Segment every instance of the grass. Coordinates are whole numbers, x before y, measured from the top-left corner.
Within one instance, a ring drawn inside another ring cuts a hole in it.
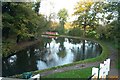
[[[118,60],[116,62],[116,68],[119,69],[120,69],[120,58],[118,57]],[[117,54],[119,55],[117,56],[120,56],[120,53]],[[120,52],[120,49],[119,51],[117,52]]]
[[[117,62],[116,60],[116,68],[119,69],[120,69],[120,60],[119,58]]]
[[[87,78],[91,76],[92,72],[92,68],[90,67],[91,68],[86,68],[82,69],[74,70],[63,72],[53,74],[43,77],[44,78]]]

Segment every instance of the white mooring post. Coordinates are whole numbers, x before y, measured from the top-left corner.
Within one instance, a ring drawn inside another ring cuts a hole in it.
[[[30,78],[34,80],[35,79],[40,80],[40,74],[36,74],[38,75],[34,75],[34,76]]]
[[[0,77],[0,80],[2,80],[2,77]]]
[[[105,79],[107,77],[108,73],[110,70],[110,59],[105,59],[107,60],[103,62],[105,63],[100,63],[100,68],[97,68],[93,67],[92,70],[92,75],[94,75],[92,78],[92,80],[97,80],[93,78]],[[97,76],[97,77],[96,78],[96,76]]]
[[[100,69],[99,74],[99,78],[104,78],[105,77],[104,68],[104,64],[100,63]]]
[[[107,61],[104,61],[105,71],[106,77],[108,74],[109,69],[108,71],[108,65]]]
[[[109,72],[110,70],[110,59],[105,60],[107,61],[107,66]]]
[[[100,69],[93,67],[92,70],[92,75],[94,75],[92,78],[92,80],[97,80],[98,76],[98,70]]]

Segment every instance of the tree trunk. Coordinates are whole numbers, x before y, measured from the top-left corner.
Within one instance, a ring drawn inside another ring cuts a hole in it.
[[[87,26],[86,21],[86,17],[84,18],[84,22],[83,29],[84,27],[83,37],[85,37],[86,31],[86,24]]]
[[[83,56],[82,60],[86,59],[85,58],[85,40],[83,40],[83,49],[82,47],[83,52]]]
[[[84,28],[83,37],[85,37],[86,31],[86,25],[84,25]]]

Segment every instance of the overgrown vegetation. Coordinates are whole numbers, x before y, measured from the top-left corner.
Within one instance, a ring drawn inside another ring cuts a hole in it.
[[[3,26],[2,24],[2,31],[3,50],[2,48],[3,52],[3,56],[5,56],[10,53],[11,52],[9,52],[12,46],[13,45],[18,44],[16,43],[27,41],[34,40],[40,37],[40,34],[45,30],[46,30],[48,23],[47,19],[43,16],[44,15],[38,14],[39,5],[37,8],[37,5],[40,4],[39,2],[35,4],[33,3],[23,3],[7,2],[3,2],[2,5],[2,20],[3,18],[2,22]]]

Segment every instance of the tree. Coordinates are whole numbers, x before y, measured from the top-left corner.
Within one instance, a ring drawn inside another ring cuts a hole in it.
[[[74,20],[74,24],[78,26],[79,27],[80,27],[84,30],[83,35],[83,37],[85,37],[86,27],[89,26],[93,26],[94,24],[93,23],[93,19],[95,22],[95,15],[92,14],[94,13],[91,13],[93,2],[83,2],[79,1],[81,2],[77,3],[76,7],[75,5],[75,10],[74,15],[77,15],[78,17],[78,18],[75,22]]]
[[[111,38],[112,39],[117,35],[113,33],[116,33],[118,31],[115,31],[115,28],[118,28],[115,26],[117,26],[118,12],[119,7],[118,9],[118,3],[116,2],[100,2],[102,3],[98,2],[100,3],[96,3],[96,7],[98,7],[97,11],[98,10],[100,10],[96,13],[99,13],[101,16],[100,21],[101,19],[102,25],[101,27],[105,28],[104,29],[104,31],[100,32],[100,35],[104,35],[104,38],[109,38],[110,39]]]
[[[63,33],[64,33],[64,25],[67,20],[68,14],[66,9],[64,8],[62,9],[58,12],[58,16],[60,24],[60,30],[61,28],[60,32]]]
[[[85,37],[86,29],[87,26],[91,26],[91,21],[93,17],[90,15],[92,15],[90,11],[91,9],[91,5],[92,7],[93,2],[80,2],[82,1],[78,2],[76,6],[75,5],[75,10],[74,15],[77,15],[78,17],[79,18],[75,21],[74,22],[75,25],[77,25],[77,27],[81,27],[84,31],[83,33],[83,37]],[[83,40],[83,46],[82,51],[83,49],[83,56],[85,53],[85,40]]]
[[[1,44],[5,45],[3,47],[3,56],[5,56],[9,55],[10,52],[13,45],[15,45],[15,43],[19,43],[21,40],[22,42],[25,41],[32,40],[36,38],[40,38],[38,37],[42,35],[41,34],[46,28],[48,22],[46,18],[42,15],[37,13],[38,10],[34,11],[33,6],[36,4],[31,3],[27,3],[11,2],[13,3],[9,2],[3,2],[2,5],[2,33],[3,41],[2,39],[3,43]]]
[[[117,4],[116,3],[104,2],[94,2],[96,3],[91,2],[87,1],[89,2],[83,1],[85,2],[80,2],[76,5],[74,15],[77,15],[78,17],[79,18],[75,21],[74,22],[75,25],[81,27],[84,31],[83,35],[85,38],[87,26],[92,29],[92,31],[96,29],[96,27],[102,25],[102,26],[100,27],[105,26],[109,24],[114,20],[117,18],[115,16],[117,15],[116,10],[117,9],[116,6]],[[105,33],[102,33],[99,35],[103,34]]]
[[[32,5],[34,4],[30,3],[14,3],[16,2],[10,3],[8,2],[6,3],[7,2],[3,3],[2,8],[2,12],[3,16],[2,14],[3,24],[3,35],[6,34],[8,35],[6,37],[9,35],[7,34],[12,35],[18,36],[17,35],[21,36],[21,39],[27,39],[31,37],[31,36],[35,36],[38,31],[39,33],[41,29],[41,32],[45,27],[46,23],[46,19],[42,16],[44,15],[39,15],[36,13],[35,12],[32,8],[33,8]],[[7,31],[8,33],[5,33],[6,29],[10,31]],[[19,43],[19,40],[18,41]]]
[[[34,2],[36,3],[32,5],[35,6],[33,8],[36,13],[39,14],[40,3],[42,2]]]
[[[119,6],[120,8],[120,3],[116,2],[112,2],[114,3],[109,3],[109,5],[108,9],[105,10],[110,13],[106,18],[108,20],[112,20],[111,23],[108,24],[110,24],[108,28],[109,29],[110,29],[112,30],[108,32],[111,32],[111,35],[114,35],[109,37],[113,38],[111,37],[115,36],[113,37],[116,38],[120,37],[118,34],[119,34],[120,27],[119,29],[120,21],[120,11]]]
[[[112,19],[111,24],[110,22],[107,26],[106,24],[107,28],[107,34],[106,34],[109,38],[110,39],[115,41],[115,44],[118,49],[120,49],[120,45],[119,47],[120,43],[120,34],[119,36],[120,28],[120,2],[111,2],[113,3],[109,3],[109,8],[106,10],[111,13],[112,17]],[[110,19],[108,18],[107,18],[108,20]],[[110,17],[111,19],[111,16]]]

